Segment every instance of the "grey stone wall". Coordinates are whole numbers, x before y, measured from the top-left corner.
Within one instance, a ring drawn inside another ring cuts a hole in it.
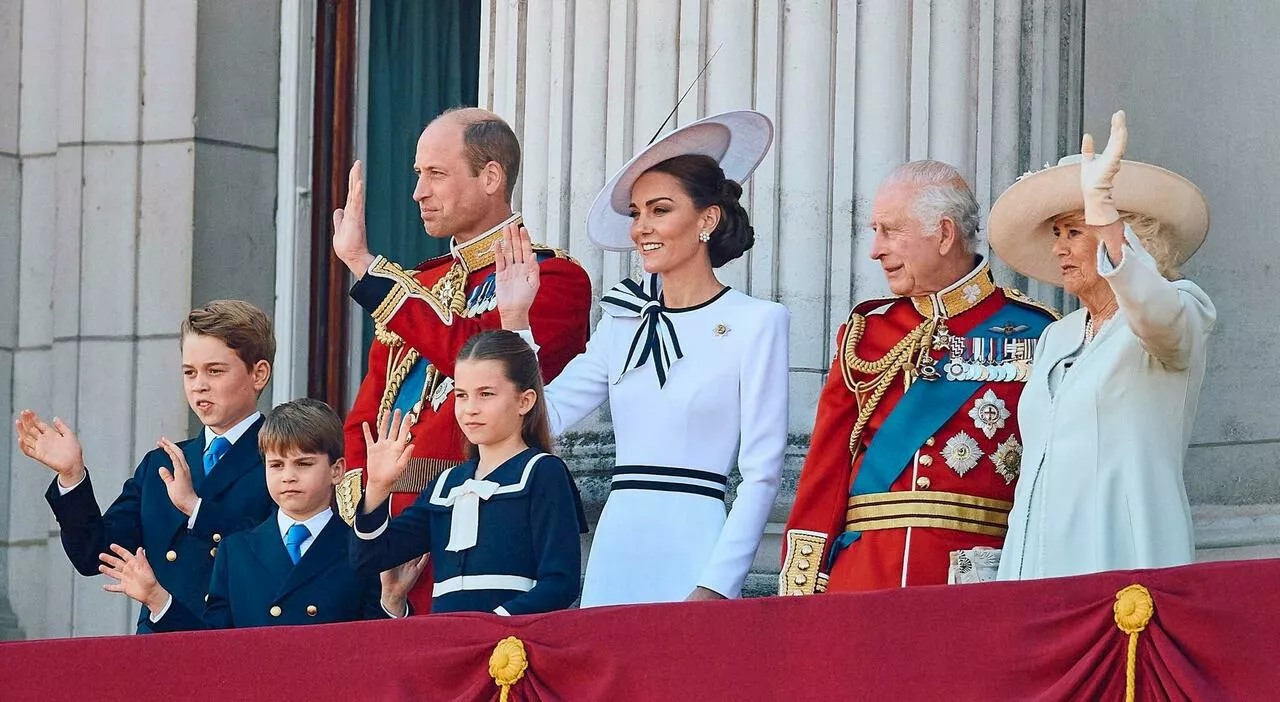
[[[1208,3],[1195,0],[1130,0],[1126,2],[1088,3],[1084,95],[1084,126],[1096,135],[1107,133],[1110,112],[1125,108],[1130,126],[1128,157],[1168,167],[1197,183],[1209,201],[1212,225],[1207,242],[1183,272],[1211,296],[1218,310],[1218,324],[1211,341],[1208,368],[1186,471],[1188,493],[1194,505],[1238,505],[1280,504],[1280,348],[1273,341],[1280,324],[1280,243],[1275,232],[1280,216],[1280,132],[1275,125],[1280,109],[1280,92],[1276,88],[1280,49],[1275,39],[1280,22],[1280,3]],[[1267,536],[1280,541],[1280,531],[1272,525]]]

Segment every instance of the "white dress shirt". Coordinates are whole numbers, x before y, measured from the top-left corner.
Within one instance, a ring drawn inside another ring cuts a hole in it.
[[[289,529],[295,524],[302,523],[311,534],[301,543],[299,550],[304,556],[319,534],[328,523],[333,513],[331,508],[327,507],[325,509],[309,518],[300,522],[289,516],[282,510],[277,510],[277,520],[280,534],[283,543]]]

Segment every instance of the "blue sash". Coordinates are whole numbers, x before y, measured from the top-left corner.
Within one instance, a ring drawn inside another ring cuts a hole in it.
[[[887,492],[920,446],[962,408],[988,381],[951,381],[941,373],[936,380],[916,380],[902,397],[876,433],[866,450],[850,491],[851,496]],[[1014,327],[1026,327],[1011,335],[1000,334],[1006,338],[1038,338],[1050,321],[1044,314],[1007,301],[999,310],[972,328],[971,336],[982,336],[989,326],[1011,322]],[[860,538],[861,532],[843,532],[834,542],[829,559],[830,566],[841,551]],[[937,365],[944,368],[949,356],[948,352]]]
[[[429,362],[423,358],[419,358],[413,365],[399,387],[391,410],[399,409],[402,416],[406,416],[413,411],[414,406],[422,399],[426,380],[426,372]]]

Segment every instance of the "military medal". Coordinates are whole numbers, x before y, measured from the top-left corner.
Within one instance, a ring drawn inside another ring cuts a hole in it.
[[[948,440],[941,452],[948,466],[962,477],[976,466],[982,455],[976,440],[965,432],[961,431]]]
[[[974,420],[975,427],[981,430],[987,438],[993,438],[997,430],[1005,427],[1005,420],[1009,418],[1011,414],[1003,400],[995,395],[993,390],[988,389],[985,394],[978,398],[968,413],[969,417]]]
[[[1011,434],[1005,441],[999,444],[996,450],[990,457],[994,464],[996,472],[1005,480],[1006,484],[1011,484],[1019,475],[1023,448],[1016,436]]]

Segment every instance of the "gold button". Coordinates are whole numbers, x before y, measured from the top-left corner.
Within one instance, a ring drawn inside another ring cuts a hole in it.
[[[210,556],[212,557],[216,557],[217,551],[217,547],[214,547],[210,549]]]
[[[927,439],[925,443],[926,445],[931,447],[935,445],[935,438],[931,436]]]
[[[317,613],[317,607],[314,605],[308,605],[306,611],[309,616],[315,616]]]
[[[212,537],[212,541],[215,543],[219,543],[222,539],[222,538],[221,534],[215,533]]]
[[[933,457],[929,455],[922,455],[919,459],[919,463],[923,466],[927,467],[932,465],[933,461]]]
[[[807,544],[801,546],[800,551],[802,555],[807,556],[812,554],[813,550],[811,546]]]
[[[810,569],[810,562],[804,559],[800,559],[797,563],[797,568],[802,571]]]
[[[176,561],[177,557],[177,553],[173,550],[169,550],[165,556],[166,560],[170,562]]]
[[[930,487],[931,483],[930,479],[925,476],[921,476],[917,478],[916,483],[917,488],[922,490],[926,490]]]
[[[282,610],[280,606],[276,605],[270,608],[269,613],[272,617],[278,617],[282,615]]]
[[[806,575],[800,574],[795,576],[793,580],[794,584],[799,585],[804,585],[807,581]]]

